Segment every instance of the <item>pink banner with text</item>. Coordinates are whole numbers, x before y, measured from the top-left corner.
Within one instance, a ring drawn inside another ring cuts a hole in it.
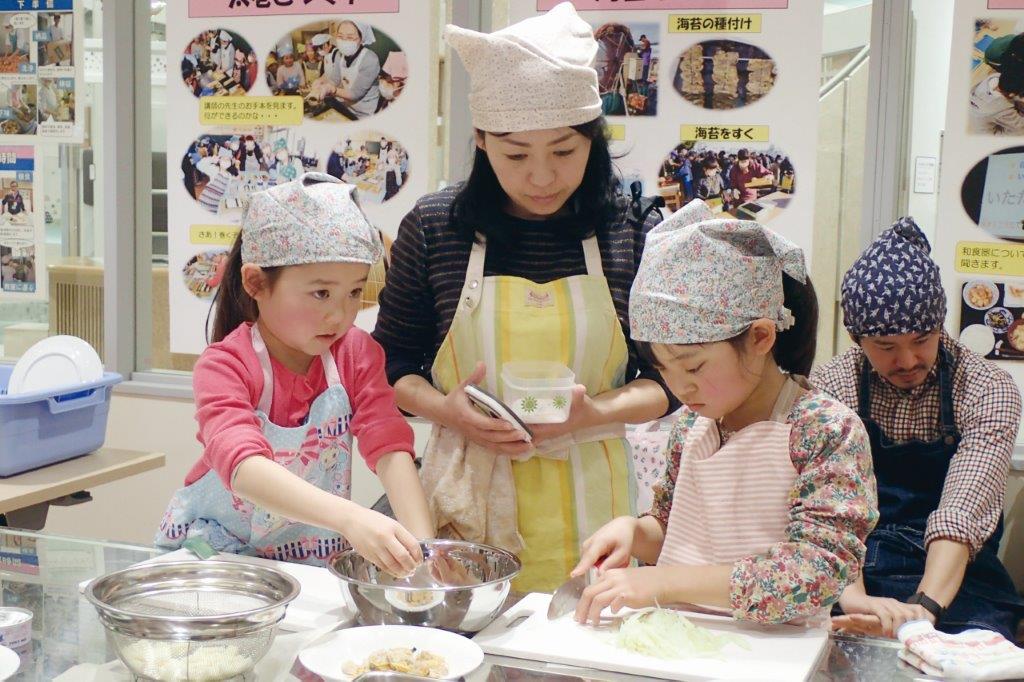
[[[189,18],[218,17],[249,17],[253,16],[327,14],[371,13],[399,13],[399,0],[188,0]]]
[[[737,10],[760,9],[788,9],[789,0],[571,0],[578,11],[653,10]],[[537,0],[537,10],[547,11],[564,0]]]

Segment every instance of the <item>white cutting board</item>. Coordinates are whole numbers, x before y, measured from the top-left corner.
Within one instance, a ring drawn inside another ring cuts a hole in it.
[[[552,595],[534,593],[526,597],[472,639],[488,654],[549,662],[608,671],[678,680],[780,680],[791,681],[808,679],[815,669],[827,642],[828,633],[824,630],[785,625],[763,626],[742,623],[726,617],[683,612],[694,624],[737,635],[749,645],[749,650],[730,643],[723,649],[720,658],[658,659],[622,650],[607,640],[611,637],[607,630],[596,630],[574,623],[571,614],[555,621],[547,621],[546,612]]]
[[[339,580],[325,568],[302,564],[274,561],[261,558],[222,553],[216,555],[216,560],[255,564],[276,569],[289,574],[300,583],[301,591],[297,598],[288,606],[285,617],[281,624],[281,629],[295,632],[321,628],[334,624],[345,627],[354,621],[354,614],[345,607]],[[174,561],[193,561],[197,558],[189,549],[180,549],[140,563],[144,564]],[[78,587],[83,590],[89,581],[85,581]]]

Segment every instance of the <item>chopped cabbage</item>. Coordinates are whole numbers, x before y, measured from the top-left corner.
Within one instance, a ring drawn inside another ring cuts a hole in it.
[[[253,661],[242,654],[237,647],[230,645],[225,646],[195,645],[186,642],[140,640],[122,650],[121,655],[130,668],[142,672],[150,678],[162,682],[181,682],[186,680],[196,682],[208,682],[233,678],[245,673],[253,666]]]
[[[636,612],[624,619],[613,639],[615,645],[632,652],[664,659],[676,659],[694,657],[715,657],[730,643],[749,650],[749,645],[736,635],[721,633],[694,624],[679,612],[667,609],[658,608]]]

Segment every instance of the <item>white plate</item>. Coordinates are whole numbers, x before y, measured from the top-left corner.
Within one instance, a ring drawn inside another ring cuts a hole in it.
[[[966,305],[973,309],[983,311],[988,309],[998,304],[999,300],[999,294],[998,289],[991,281],[983,280],[971,280],[963,287],[962,297]],[[974,287],[981,287],[988,291],[989,301],[988,305],[980,306],[976,305],[969,300],[968,294]]]
[[[97,381],[103,378],[103,364],[95,350],[84,340],[71,336],[53,336],[36,343],[21,357],[14,367],[8,384],[7,393],[11,395],[41,391]]]
[[[0,680],[6,680],[13,676],[20,669],[20,657],[12,650],[6,647],[0,646]]]
[[[1010,283],[1004,282],[1004,288],[1003,305],[1007,307],[1024,307],[1024,287],[1018,283]],[[1021,290],[1018,294],[1014,289]]]
[[[993,330],[988,326],[984,324],[974,324],[968,326],[960,333],[959,342],[978,355],[985,356],[991,352],[995,344],[995,336]]]
[[[373,653],[381,650],[399,647],[408,647],[429,652],[444,658],[448,668],[447,679],[455,679],[469,674],[482,664],[484,656],[482,649],[474,642],[459,635],[441,630],[423,627],[391,625],[352,628],[335,632],[331,636],[304,650],[299,655],[299,660],[308,671],[318,675],[328,682],[346,682],[351,679],[341,671],[347,662],[361,664]]]

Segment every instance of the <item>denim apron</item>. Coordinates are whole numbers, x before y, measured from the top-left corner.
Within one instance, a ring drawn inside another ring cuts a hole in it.
[[[869,434],[877,486],[880,517],[878,525],[868,538],[864,574],[867,594],[905,601],[916,592],[924,573],[926,556],[924,537],[928,516],[938,508],[950,462],[960,443],[953,412],[951,357],[944,348],[940,348],[938,375],[940,398],[940,434],[937,440],[929,442],[914,440],[899,444],[893,443],[870,417],[870,392],[871,366],[865,357],[860,379],[858,412]],[[1004,526],[1001,519],[995,531],[967,567],[961,588],[937,628],[953,634],[973,627],[995,630],[1014,642],[1017,622],[1024,612],[1024,600],[1019,596],[1012,580],[996,555]]]
[[[347,546],[339,533],[305,524],[293,522],[232,494],[225,486],[215,471],[210,470],[201,479],[175,492],[156,536],[155,545],[177,550],[188,537],[202,537],[220,552],[259,556],[274,560],[322,565],[331,554]],[[262,424],[262,432],[272,448],[274,461],[309,483],[346,499],[350,498],[352,438],[350,427],[352,412],[347,392],[341,384],[336,362],[329,350],[321,356],[328,386],[313,402],[304,426],[288,428],[275,425],[270,420],[274,381],[269,354],[255,324],[251,329],[253,345],[264,374],[264,386],[256,414]]]

